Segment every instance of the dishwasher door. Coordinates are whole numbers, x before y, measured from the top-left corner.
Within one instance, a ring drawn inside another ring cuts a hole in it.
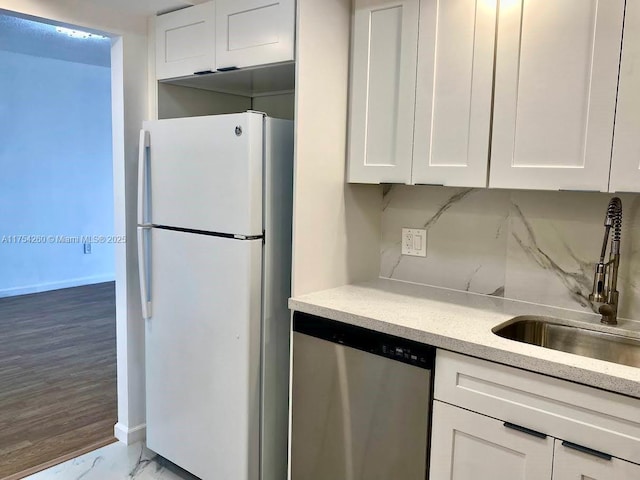
[[[432,400],[432,372],[435,349],[417,343],[297,312],[294,317],[293,352],[291,463],[291,480],[425,480],[427,476],[428,441]]]

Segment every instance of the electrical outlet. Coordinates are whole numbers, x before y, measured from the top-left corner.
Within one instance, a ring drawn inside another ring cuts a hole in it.
[[[418,229],[402,228],[402,255],[426,257],[426,249],[427,237],[425,229]]]
[[[91,254],[92,252],[92,245],[90,242],[86,242],[85,244],[84,242],[84,254]]]

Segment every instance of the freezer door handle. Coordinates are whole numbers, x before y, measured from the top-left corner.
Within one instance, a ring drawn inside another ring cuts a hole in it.
[[[147,188],[148,182],[148,163],[147,152],[150,146],[150,136],[148,131],[141,130],[139,140],[138,187],[137,223],[141,225],[147,223],[147,208],[148,192]]]
[[[150,250],[148,247],[148,237],[151,227],[149,226],[139,226],[137,229],[137,239],[139,270],[139,276],[141,297],[142,313],[144,319],[149,319],[152,315],[152,304],[150,295],[151,289],[150,281],[151,277],[150,273],[150,259],[147,254]]]

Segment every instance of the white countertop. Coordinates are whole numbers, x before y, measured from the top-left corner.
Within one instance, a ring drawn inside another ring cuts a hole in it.
[[[600,324],[599,315],[591,314],[464,292],[384,279],[378,279],[367,283],[345,286],[291,298],[289,302],[289,309],[307,313],[413,340],[460,353],[640,398],[640,369],[549,349],[502,338],[492,333],[492,328],[519,315],[549,316],[563,319],[568,326],[589,324],[587,328],[619,334],[622,328],[625,335],[640,338],[640,322],[620,320],[618,327],[608,327]]]

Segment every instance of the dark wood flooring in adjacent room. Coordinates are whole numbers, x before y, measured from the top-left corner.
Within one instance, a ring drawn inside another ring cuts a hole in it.
[[[111,282],[16,297],[0,298],[0,479],[14,476],[18,473],[85,449],[90,445],[107,443],[113,439],[113,428],[116,421],[116,369],[115,284]]]

